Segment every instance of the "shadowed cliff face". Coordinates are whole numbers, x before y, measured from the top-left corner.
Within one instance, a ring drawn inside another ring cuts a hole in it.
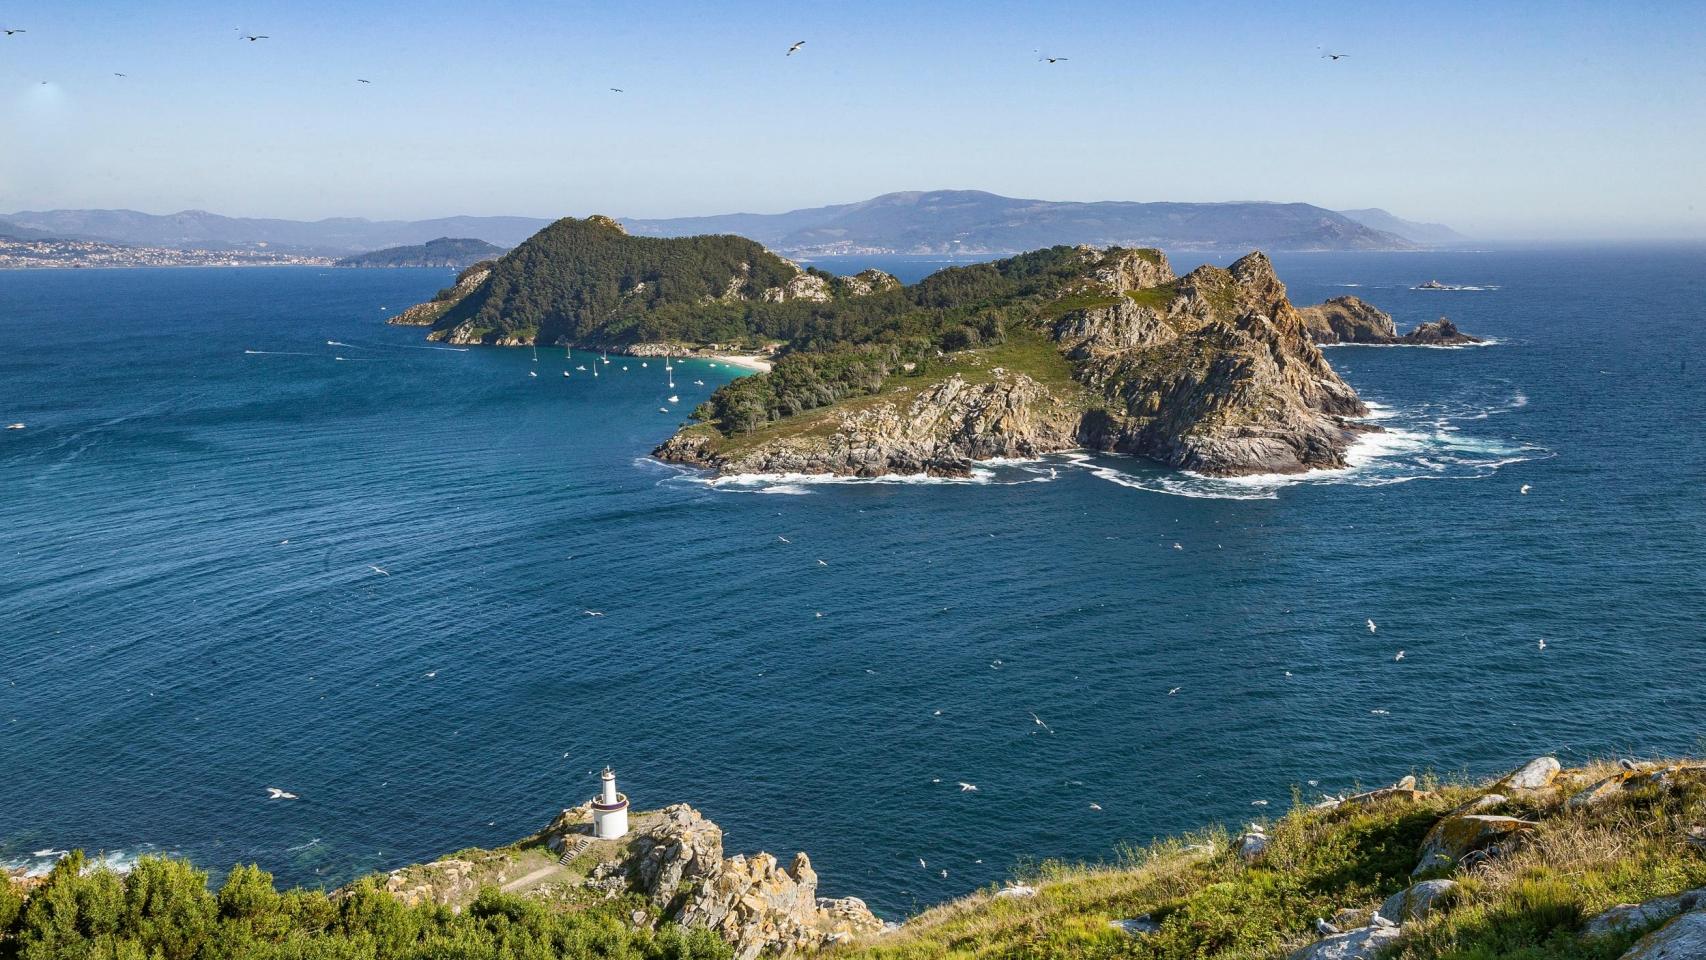
[[[1158,251],[1082,251],[1082,273],[1062,300],[1087,305],[1065,310],[1044,331],[1070,364],[1070,381],[1044,383],[1024,373],[995,368],[973,384],[958,372],[922,388],[899,387],[880,399],[820,414],[817,428],[733,443],[706,427],[689,428],[657,449],[661,459],[716,469],[722,473],[828,473],[869,477],[890,473],[964,475],[977,459],[1031,457],[1067,449],[1086,448],[1144,456],[1167,465],[1214,475],[1285,473],[1345,466],[1345,451],[1357,435],[1372,428],[1348,420],[1366,414],[1366,407],[1325,361],[1265,255],[1253,252],[1225,270],[1205,265],[1178,279]]]

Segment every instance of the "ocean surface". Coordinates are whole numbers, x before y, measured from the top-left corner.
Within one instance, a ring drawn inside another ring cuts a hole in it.
[[[580,352],[438,348],[382,320],[451,280],[437,270],[195,269],[0,273],[0,422],[26,424],[0,433],[0,864],[46,868],[57,850],[183,854],[214,870],[254,861],[290,884],[323,884],[529,833],[594,792],[593,770],[611,763],[638,808],[689,801],[725,827],[728,851],[810,851],[827,894],[863,896],[890,918],[1009,876],[1029,860],[1113,858],[1120,844],[1284,810],[1291,802],[1420,773],[1491,775],[1547,751],[1566,759],[1706,750],[1706,250],[1626,249],[1444,254],[1291,255],[1275,259],[1298,304],[1355,292],[1410,325],[1445,314],[1496,343],[1467,350],[1335,347],[1328,356],[1387,426],[1346,471],[1297,479],[1211,480],[1171,474],[1132,459],[1071,455],[990,467],[970,482],[717,483],[646,459],[693,405],[738,371],[697,361],[677,365],[673,391],[659,362],[613,357],[607,366]],[[871,257],[832,267],[880,266],[914,278],[932,263]],[[1410,290],[1427,279],[1484,288],[1454,293]]]

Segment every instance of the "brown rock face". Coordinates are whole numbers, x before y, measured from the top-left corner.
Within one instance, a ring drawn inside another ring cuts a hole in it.
[[[974,460],[1029,457],[1076,447],[1081,412],[1058,400],[1031,377],[997,369],[989,382],[972,385],[958,375],[925,388],[909,400],[886,400],[841,416],[834,432],[824,437],[788,437],[729,454],[714,453],[711,438],[702,433],[680,433],[653,453],[661,459],[712,468],[726,474],[831,474],[873,478],[890,474],[967,476]]]
[[[1464,333],[1448,318],[1442,317],[1437,321],[1421,324],[1397,341],[1405,345],[1445,346],[1483,343],[1482,339]]]
[[[452,305],[474,292],[491,275],[491,264],[487,262],[471,267],[458,276],[457,283],[433,300],[409,308],[391,318],[388,323],[394,325],[430,326]]]
[[[1399,338],[1392,316],[1354,296],[1342,296],[1299,310],[1312,340],[1319,344],[1358,343],[1390,344]]]
[[[679,434],[654,451],[659,458],[733,474],[822,473],[868,477],[890,474],[966,475],[975,459],[1031,457],[1069,449],[1089,448],[1144,456],[1170,466],[1216,475],[1299,472],[1345,466],[1345,451],[1358,435],[1373,428],[1350,421],[1368,412],[1356,394],[1327,364],[1265,255],[1253,252],[1224,270],[1206,265],[1178,279],[1157,250],[1080,251],[1083,273],[1070,290],[1089,305],[1060,314],[1046,329],[1075,368],[1078,386],[1045,385],[1026,375],[1000,372],[987,383],[972,384],[957,375],[923,389],[909,399],[888,398],[843,412],[830,430],[794,431],[751,445],[736,437],[723,441],[700,428]]]

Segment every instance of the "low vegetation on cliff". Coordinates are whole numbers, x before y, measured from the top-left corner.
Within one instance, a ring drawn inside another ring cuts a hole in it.
[[[558,865],[557,849],[570,853],[554,883],[535,871],[506,883],[499,861],[516,870],[534,867],[501,851],[474,851],[359,882],[335,893],[275,890],[268,874],[252,867],[236,868],[215,891],[204,875],[181,861],[151,858],[123,877],[72,856],[31,888],[0,881],[0,958],[150,960],[381,958],[719,958],[781,953],[856,960],[996,960],[1128,958],[1147,960],[1657,960],[1706,956],[1706,763],[1606,763],[1568,771],[1542,757],[1496,782],[1472,785],[1414,778],[1344,798],[1297,794],[1290,812],[1232,833],[1217,829],[1127,849],[1112,863],[1082,866],[1051,862],[1020,870],[1012,880],[883,928],[856,899],[816,899],[816,875],[802,853],[786,868],[767,855],[723,857],[720,829],[685,806],[644,815],[631,838],[601,854],[574,840],[586,811],[571,811],[514,850],[538,849],[540,863]]]

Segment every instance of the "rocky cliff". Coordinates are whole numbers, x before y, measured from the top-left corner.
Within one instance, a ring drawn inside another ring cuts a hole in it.
[[[1288,473],[1342,466],[1347,447],[1368,426],[1355,422],[1367,409],[1324,360],[1264,254],[1252,253],[1225,270],[1206,266],[1178,278],[1158,250],[1085,250],[1077,252],[1072,278],[1052,303],[1038,303],[1027,326],[1008,332],[1008,353],[1030,343],[1025,360],[1038,369],[1059,368],[1058,376],[1035,375],[994,365],[999,350],[970,350],[946,359],[945,375],[889,389],[744,435],[726,435],[706,426],[687,429],[658,448],[657,457],[727,473],[826,473],[867,477],[890,473],[964,475],[978,458],[1027,457],[1079,447],[1132,454],[1206,474]]]
[[[1443,317],[1434,322],[1420,324],[1409,333],[1400,336],[1393,318],[1383,311],[1354,296],[1342,296],[1299,310],[1309,335],[1318,344],[1338,344],[1343,343],[1385,345],[1445,346],[1481,343],[1482,339],[1464,333],[1451,321]]]

